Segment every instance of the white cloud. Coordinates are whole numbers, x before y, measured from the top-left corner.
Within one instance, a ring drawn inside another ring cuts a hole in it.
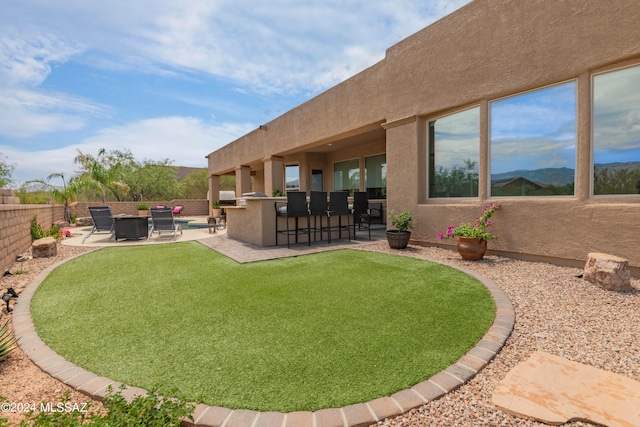
[[[633,67],[596,76],[594,80],[594,145],[596,150],[604,149],[618,151],[637,150],[640,146],[640,94],[635,90],[628,89],[640,87],[640,67]]]
[[[40,33],[36,30],[25,29],[26,36],[17,34],[9,29],[0,39],[0,136],[16,138],[25,138],[45,133],[80,129],[84,124],[83,114],[97,114],[102,108],[88,101],[72,95],[43,90],[38,88],[50,74],[52,64],[68,61],[70,57],[78,54],[83,50],[74,42],[67,42],[55,35]]]
[[[79,150],[85,153],[96,155],[100,149],[113,150],[130,150],[136,160],[141,161],[145,159],[157,161],[168,159],[176,166],[207,167],[206,155],[255,128],[249,124],[227,124],[213,125],[194,118],[182,117],[165,117],[139,121],[123,126],[107,128],[77,144],[68,145],[64,147],[41,151],[34,153],[20,150],[19,147],[0,146],[0,153],[6,156],[8,162],[16,165],[12,178],[19,183],[36,178],[42,178],[56,172],[62,172],[67,176],[72,176],[78,167],[72,163]]]
[[[87,139],[82,144],[85,150],[96,153],[101,147],[109,150],[118,149],[129,149],[137,160],[149,159],[158,160],[167,158],[175,161],[174,165],[185,166],[199,166],[206,167],[207,162],[204,156],[255,128],[252,124],[223,124],[217,125],[205,123],[198,119],[187,117],[165,117],[139,121],[125,126],[103,129],[98,134]]]
[[[51,72],[51,64],[65,62],[71,57],[81,52],[82,48],[76,43],[66,41],[55,35],[43,33],[34,28],[27,27],[22,29],[19,33],[8,28],[6,34],[0,34],[0,86],[7,87],[32,87],[40,85]]]
[[[382,58],[386,48],[432,22],[437,18],[465,4],[471,0],[442,0],[425,3],[421,1],[357,0],[346,2],[335,0],[314,3],[294,2],[287,0],[260,1],[204,0],[184,2],[169,0],[152,0],[96,2],[72,2],[54,3],[44,0],[24,0],[21,8],[9,8],[7,19],[19,20],[63,34],[69,39],[81,41],[93,63],[113,67],[125,66],[148,72],[167,72],[169,68],[222,77],[264,92],[323,90],[371,65]]]
[[[88,114],[93,115],[102,114],[107,109],[80,98],[65,94],[45,91],[14,88],[9,88],[0,93],[0,136],[12,138],[26,138],[35,136],[40,134],[81,129],[84,125],[85,121],[83,117]]]

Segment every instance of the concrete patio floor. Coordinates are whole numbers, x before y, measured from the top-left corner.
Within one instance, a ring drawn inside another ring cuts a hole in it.
[[[66,245],[94,247],[111,246],[119,247],[120,246],[143,245],[154,244],[173,243],[173,234],[169,232],[164,232],[160,235],[154,233],[148,241],[146,239],[134,240],[120,240],[110,239],[110,234],[105,232],[95,233],[88,237],[84,243],[82,243],[83,239],[91,230],[92,226],[70,228],[73,237],[63,239],[62,243]],[[215,233],[211,232],[206,228],[196,228],[194,229],[183,229],[181,236],[179,232],[175,242],[199,240],[219,235],[226,234],[225,228],[215,230]],[[192,217],[182,217],[178,219],[203,226],[207,225],[207,216],[194,216]]]
[[[379,224],[372,225],[370,240],[366,230],[357,231],[357,240],[352,237],[350,241],[345,237],[341,239],[333,239],[330,244],[326,241],[313,241],[311,245],[304,243],[292,244],[289,249],[283,244],[276,246],[262,247],[227,237],[226,228],[219,228],[214,231],[206,228],[184,229],[174,242],[172,233],[166,232],[160,235],[154,233],[149,240],[119,240],[109,239],[109,234],[104,232],[91,234],[83,244],[82,239],[91,231],[91,227],[71,228],[72,236],[62,241],[64,245],[95,247],[119,247],[137,245],[162,244],[189,241],[196,241],[240,263],[244,263],[302,255],[346,248],[354,248],[386,240],[385,231],[387,225]],[[207,217],[182,217],[181,220],[187,220],[191,223],[202,226],[207,225]]]

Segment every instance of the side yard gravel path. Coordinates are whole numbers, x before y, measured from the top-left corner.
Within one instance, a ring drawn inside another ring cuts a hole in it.
[[[550,264],[519,261],[490,255],[483,260],[474,262],[461,260],[457,253],[448,249],[412,246],[402,251],[389,249],[386,243],[367,245],[366,250],[382,251],[454,264],[476,272],[499,285],[509,297],[516,312],[516,323],[513,333],[498,356],[471,381],[442,398],[395,418],[378,422],[380,426],[544,426],[539,423],[511,416],[496,408],[491,402],[491,395],[495,386],[516,364],[527,359],[534,350],[542,350],[571,360],[614,372],[640,381],[640,280],[632,278],[633,291],[621,293],[601,290],[596,286],[575,276],[581,273],[580,269],[555,266]],[[8,359],[0,363],[0,395],[10,402],[43,402],[58,403],[65,391],[71,391],[71,402],[88,402],[88,398],[45,374],[25,356],[20,349],[16,349]],[[2,293],[8,286],[20,291],[44,269],[61,260],[91,250],[81,247],[59,245],[56,258],[42,258],[15,264],[11,271],[26,270],[25,274],[6,276],[0,279]],[[16,413],[1,413],[0,417],[9,418],[12,425],[17,425],[23,415]],[[570,426],[592,426],[585,422],[572,422]],[[0,321],[4,322],[10,315],[4,313]]]

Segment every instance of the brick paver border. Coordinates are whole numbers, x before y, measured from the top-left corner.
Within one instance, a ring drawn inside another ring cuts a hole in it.
[[[405,390],[367,402],[336,408],[323,409],[313,412],[261,412],[250,410],[237,410],[201,404],[196,405],[193,415],[194,423],[186,422],[182,424],[200,427],[352,427],[368,426],[386,418],[397,416],[438,398],[456,389],[472,378],[496,356],[512,332],[515,322],[515,312],[506,294],[494,283],[471,271],[449,264],[444,264],[469,274],[484,284],[492,296],[496,306],[496,315],[493,324],[476,346],[455,363],[436,375]],[[44,270],[23,290],[13,312],[13,324],[15,336],[19,338],[18,343],[27,356],[46,373],[94,399],[102,401],[106,395],[108,385],[117,390],[121,384],[108,378],[98,376],[69,362],[48,347],[39,337],[32,320],[30,308],[33,295],[38,287],[51,271],[73,257],[55,264]],[[137,395],[146,394],[144,389],[128,386],[122,395],[131,400]],[[225,244],[232,244],[229,238]]]

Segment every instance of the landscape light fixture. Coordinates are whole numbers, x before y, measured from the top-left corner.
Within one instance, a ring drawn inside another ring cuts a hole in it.
[[[2,295],[2,299],[6,304],[7,312],[11,312],[12,310],[9,305],[10,300],[15,298],[16,300],[18,297],[18,295],[13,288],[11,288],[11,287],[7,289],[7,292]]]

